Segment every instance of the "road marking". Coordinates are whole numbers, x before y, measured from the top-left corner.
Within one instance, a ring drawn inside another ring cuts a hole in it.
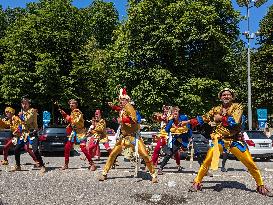
[[[162,198],[163,197],[159,194],[153,194],[150,199],[151,202],[159,202]]]
[[[75,170],[82,171],[87,170],[83,168],[79,168]]]
[[[168,187],[175,187],[176,186],[176,182],[174,181],[170,181],[167,183]]]
[[[265,171],[273,172],[273,169],[271,169],[265,168]]]

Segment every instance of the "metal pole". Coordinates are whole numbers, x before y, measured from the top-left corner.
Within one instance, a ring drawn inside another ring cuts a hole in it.
[[[251,96],[251,86],[250,65],[250,41],[251,37],[250,30],[250,1],[247,6],[247,15],[248,29],[248,33],[247,37],[248,41],[248,57],[247,55],[248,60],[247,65],[247,72],[248,90],[248,122],[249,130],[252,130],[252,113]]]

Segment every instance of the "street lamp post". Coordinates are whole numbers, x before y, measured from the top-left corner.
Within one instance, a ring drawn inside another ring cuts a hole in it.
[[[251,93],[251,67],[250,62],[251,64],[250,54],[251,56],[250,49],[250,40],[255,37],[254,36],[253,33],[250,33],[250,9],[251,7],[250,2],[246,5],[247,11],[247,32],[246,30],[243,34],[247,39],[247,80],[248,88],[247,86],[248,100],[248,104],[247,102],[248,108],[248,129],[251,130],[252,130],[252,110]]]
[[[251,4],[252,4],[253,2],[255,7],[259,7],[267,1],[268,0],[248,0],[243,2],[246,3],[241,5],[245,5],[247,9],[247,32],[246,30],[243,34],[247,39],[247,75],[248,93],[248,126],[249,130],[252,130],[252,112],[251,89],[251,61],[250,57],[251,53],[250,48],[250,40],[255,38],[254,37],[258,34],[256,33],[250,33],[250,8],[252,8]]]
[[[250,4],[248,4],[247,9],[247,23],[248,25],[247,30],[248,28],[248,34],[247,38],[248,42],[247,63],[247,73],[248,91],[248,122],[249,130],[252,130],[252,109],[251,92],[251,77],[250,60],[251,62],[250,55],[250,41],[252,34],[250,34]]]

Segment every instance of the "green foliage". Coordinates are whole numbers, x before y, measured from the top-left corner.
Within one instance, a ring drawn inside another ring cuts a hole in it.
[[[107,71],[106,67],[107,61],[107,50],[97,48],[100,47],[99,46],[94,38],[91,38],[77,55],[75,55],[74,67],[70,74],[72,84],[73,92],[76,98],[81,99],[82,105],[92,110],[96,108],[102,108],[105,102],[106,96],[105,92],[106,88],[105,78],[107,77]]]
[[[256,6],[254,7],[259,7],[266,3],[268,0],[255,0],[254,5]]]
[[[85,16],[86,26],[85,28],[88,33],[92,34],[92,37],[96,39],[98,48],[104,48],[111,43],[112,43],[112,35],[118,23],[118,13],[114,6],[111,2],[107,3],[100,0],[96,0],[98,1],[93,1],[93,2],[88,8],[84,9]]]
[[[231,87],[229,83],[222,83],[217,80],[212,80],[208,78],[192,78],[179,87],[179,94],[180,98],[178,99],[177,100],[177,104],[181,105],[183,111],[192,116],[203,114],[209,110],[211,109],[212,105],[216,105],[220,102],[218,98],[218,92],[222,89],[227,87]]]
[[[244,6],[248,6],[246,5],[250,4],[250,0],[236,0],[239,6],[243,7]]]
[[[79,98],[81,109],[89,116],[97,108],[103,109],[105,113],[109,112],[105,103],[117,97],[117,86],[126,85],[129,94],[144,117],[148,118],[154,111],[160,111],[163,104],[176,105],[182,107],[182,111],[192,116],[203,113],[217,103],[217,93],[223,87],[232,86],[242,95],[245,88],[245,55],[242,42],[238,41],[238,31],[239,13],[234,10],[230,0],[214,0],[210,1],[198,0],[193,1],[175,0],[128,0],[128,18],[119,23],[117,11],[112,3],[96,0],[87,8],[81,9],[72,6],[71,0],[41,0],[37,3],[29,3],[26,9],[14,9],[0,10],[0,36],[0,100],[4,103],[16,103],[22,95],[29,94],[43,109],[52,106],[52,101],[57,100],[64,106],[69,98]],[[244,95],[238,100],[245,100]]]
[[[216,0],[208,2],[204,1],[156,0],[144,0],[136,2],[134,1],[129,1],[128,20],[123,23],[115,33],[116,40],[111,53],[112,79],[109,80],[111,86],[121,82],[125,84],[132,95],[138,106],[143,114],[149,116],[151,112],[156,111],[162,107],[162,104],[177,104],[186,108],[187,111],[193,110],[192,113],[203,112],[203,104],[197,103],[194,108],[192,103],[186,102],[187,95],[181,95],[182,86],[191,79],[199,79],[202,75],[202,78],[209,79],[213,82],[229,82],[233,86],[238,81],[229,75],[242,66],[237,63],[236,58],[238,59],[236,51],[241,49],[240,45],[237,40],[239,32],[238,28],[239,14],[234,11],[230,1],[226,0]],[[209,101],[206,108],[212,106],[213,102]],[[192,101],[194,97],[189,95],[188,96]],[[200,92],[199,95],[206,95]],[[220,87],[218,85],[215,90]]]
[[[97,56],[105,54],[104,50],[98,51],[99,47],[106,47],[111,41],[111,37],[113,30],[117,24],[117,15],[116,11],[111,3],[105,3],[101,1],[94,1],[92,5],[86,9],[79,9],[73,6],[70,0],[41,0],[40,2],[28,4],[25,14],[18,20],[14,17],[10,21],[9,26],[6,30],[6,35],[2,38],[0,46],[5,48],[4,58],[5,60],[4,64],[0,66],[0,71],[2,75],[0,88],[3,101],[10,103],[15,103],[22,95],[27,94],[42,106],[47,106],[51,105],[53,100],[59,100],[63,105],[70,98],[77,98],[83,101],[84,105],[88,104],[90,98],[96,99],[98,91],[94,93],[94,88],[101,86],[103,73],[102,74],[103,67],[99,68],[100,60]],[[91,49],[86,48],[90,42],[91,37],[97,42],[95,47]],[[8,11],[9,16],[16,16],[10,14],[18,12],[9,10]],[[96,30],[103,25],[105,26],[100,30]],[[99,63],[94,63],[94,59]],[[107,39],[102,38],[105,35]],[[87,86],[85,89],[81,86]],[[99,74],[100,78],[96,77]]]

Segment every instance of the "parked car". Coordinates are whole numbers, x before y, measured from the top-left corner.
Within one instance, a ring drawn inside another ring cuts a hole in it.
[[[38,134],[40,143],[40,148],[42,153],[45,154],[51,152],[57,152],[64,151],[64,146],[67,139],[66,127],[47,127],[39,132]]]
[[[153,142],[155,138],[160,132],[158,128],[153,128],[147,125],[141,125],[140,128],[141,128],[140,131],[140,135],[142,138],[145,144],[148,145],[154,146],[157,144]]]
[[[1,129],[0,132],[0,153],[4,152],[3,151],[3,149],[5,145],[12,137],[12,133],[10,129]]]
[[[196,154],[205,154],[205,156],[210,147],[209,141],[210,140],[205,137],[205,136],[198,132],[193,132],[192,137],[193,147]]]
[[[253,158],[259,158],[265,160],[273,157],[273,151],[272,140],[265,135],[263,131],[246,131],[243,133],[245,141],[247,144],[250,152]]]
[[[192,136],[192,142],[190,142],[188,150],[185,151],[180,154],[181,159],[189,158],[190,157],[191,149],[191,144],[193,143],[194,154],[194,158],[198,158],[198,161],[200,157],[203,158],[206,156],[207,152],[210,147],[210,144],[209,139],[208,139],[201,133],[197,131],[193,131]]]

